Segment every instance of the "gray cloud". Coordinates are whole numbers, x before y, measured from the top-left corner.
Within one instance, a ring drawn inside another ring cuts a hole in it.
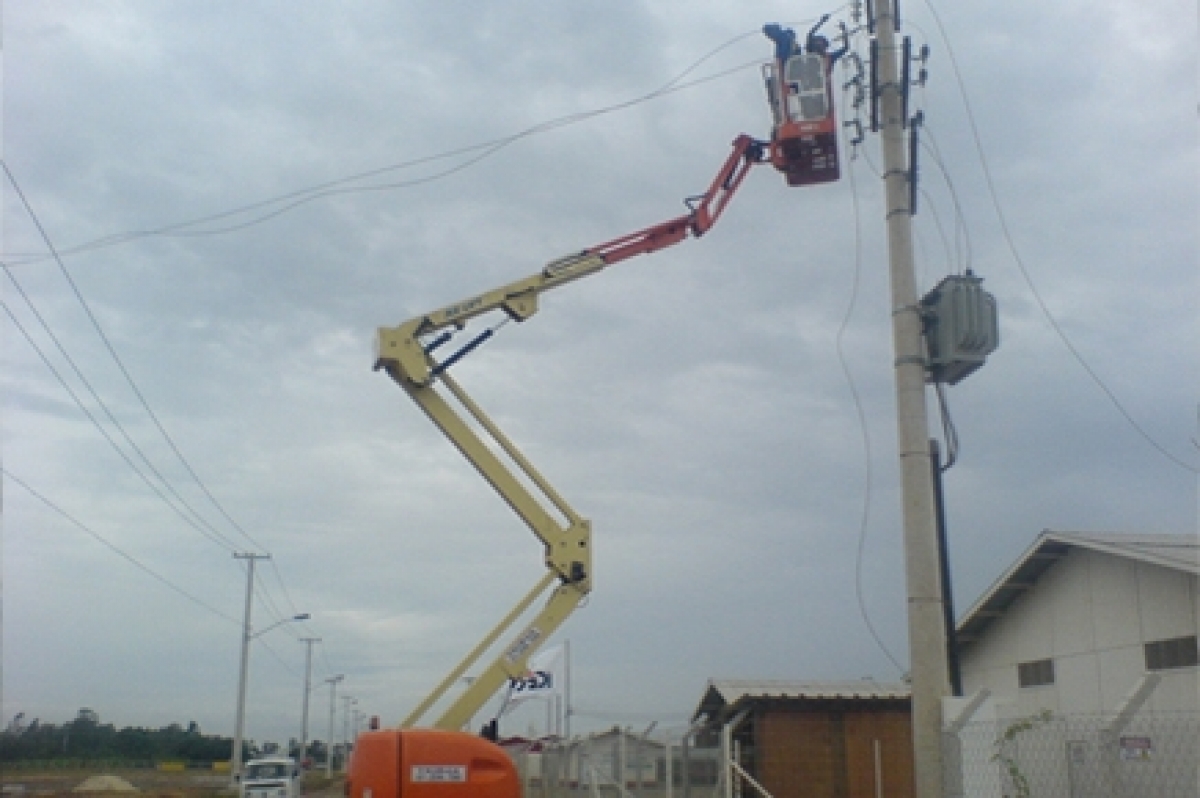
[[[6,188],[4,260],[117,417],[188,501],[239,548],[268,548],[278,570],[263,568],[256,629],[299,610],[314,613],[303,633],[320,637],[314,679],[345,672],[345,691],[388,722],[399,720],[540,574],[540,546],[388,378],[370,371],[374,330],[534,272],[546,261],[684,212],[681,200],[704,189],[736,133],[768,134],[758,66],[770,47],[755,31],[766,21],[805,26],[785,5],[526,3],[503,11],[449,3],[365,3],[337,11],[283,3],[63,3],[6,7],[6,160],[136,384],[193,468],[256,545],[222,519],[158,435],[57,271],[19,200]],[[906,657],[887,278],[877,143],[869,139],[835,186],[797,190],[760,167],[710,234],[545,296],[535,319],[511,326],[458,369],[460,379],[595,528],[596,592],[559,637],[571,638],[581,723],[687,715],[709,676],[895,678]],[[999,224],[947,48],[926,6],[908,7],[911,36],[934,47],[928,86],[912,96],[928,119],[916,232],[922,288],[970,264],[1001,306],[1003,345],[985,369],[949,392],[963,455],[946,479],[957,601],[966,607],[1044,527],[1195,534],[1196,477],[1145,442],[1067,349],[1041,304],[1147,437],[1195,468],[1195,145],[1191,116],[1196,49],[1171,21],[1186,10],[1115,2],[1100,8],[965,4],[941,11],[1008,230]],[[171,591],[11,483],[5,490],[6,706],[51,721],[68,721],[81,705],[122,726],[197,720],[206,732],[232,733],[244,575],[232,557],[161,504],[90,425],[10,324],[6,343],[5,467],[113,544],[208,606]],[[248,735],[283,741],[298,734],[304,648],[283,628],[261,638],[253,653]],[[406,168],[402,165],[650,95],[712,53],[682,82],[730,71],[729,75],[509,142]],[[106,238],[249,209],[174,233],[79,249]],[[4,300],[48,352],[53,349],[10,285]],[[326,688],[314,694],[313,734],[323,737]],[[888,652],[880,651],[858,610],[861,598]],[[304,190],[370,172],[319,197]]]

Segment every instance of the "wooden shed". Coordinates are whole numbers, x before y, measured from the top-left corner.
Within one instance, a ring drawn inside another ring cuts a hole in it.
[[[727,752],[727,784],[734,785],[731,794],[749,798],[914,798],[910,687],[903,684],[883,684],[869,680],[846,682],[816,682],[711,680],[692,720],[703,723],[708,745],[721,745]]]

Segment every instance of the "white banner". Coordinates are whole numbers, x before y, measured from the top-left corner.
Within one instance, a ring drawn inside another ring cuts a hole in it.
[[[565,656],[564,646],[560,645],[545,650],[531,658],[525,677],[510,680],[508,698],[501,714],[505,714],[523,702],[530,699],[545,699],[564,694]]]

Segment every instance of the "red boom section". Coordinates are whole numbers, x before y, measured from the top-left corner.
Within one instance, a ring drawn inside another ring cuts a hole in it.
[[[764,160],[764,145],[743,133],[733,141],[733,150],[714,178],[706,192],[690,200],[691,213],[590,248],[584,254],[600,255],[607,264],[613,264],[634,256],[650,253],[683,241],[689,233],[696,237],[703,235],[715,224],[753,165]]]

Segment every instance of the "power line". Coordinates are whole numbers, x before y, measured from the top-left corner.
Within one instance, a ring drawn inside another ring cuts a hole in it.
[[[207,528],[203,521],[182,498],[175,494],[176,498],[191,512],[193,516],[186,515],[147,475],[93,414],[17,318],[7,303],[0,302],[0,306],[5,312],[14,326],[28,342],[38,356],[59,382],[72,400],[92,423],[113,449],[151,490],[187,524],[214,543],[230,550],[237,549],[234,545],[214,530]],[[70,358],[32,305],[35,313],[64,356],[118,429],[151,470],[162,479],[141,450],[129,437],[123,426],[115,420]],[[171,485],[163,481],[170,491]],[[11,280],[12,275],[5,269]]]
[[[506,137],[385,167],[209,216],[156,229],[118,234],[65,250],[57,250],[24,195],[7,163],[3,164],[5,172],[33,221],[50,252],[126,380],[172,450],[204,494],[228,522],[259,548],[264,548],[227,513],[188,462],[154,412],[117,354],[63,263],[62,256],[119,244],[151,236],[184,235],[212,235],[230,232],[264,222],[306,203],[325,197],[354,192],[387,190],[412,186],[444,178],[464,170],[517,141],[632,107],[669,94],[716,80],[760,63],[760,59],[685,83],[680,81],[706,61],[731,45],[756,33],[752,32],[736,36],[698,59],[661,88],[632,100],[551,120]],[[229,549],[237,548],[208,524],[178,493],[149,460],[111,413],[71,358],[9,270],[14,263],[1,264],[48,334],[97,402],[146,465],[181,503]],[[341,187],[377,176],[472,153],[479,153],[474,157],[432,176],[381,185]],[[5,310],[79,406],[148,486],[174,509],[180,512],[137,467],[85,407],[16,319],[6,305]],[[219,229],[187,230],[198,225],[230,218],[281,203],[289,203],[250,220]],[[289,605],[295,607],[277,566],[272,562],[276,579]],[[265,593],[261,595],[278,616],[284,615]],[[20,261],[27,263],[42,261],[45,256]],[[197,525],[181,514],[192,526]]]
[[[93,538],[126,561],[173,591],[215,615],[238,626],[241,622],[219,610],[174,583],[149,567],[130,554],[106,539],[57,505],[7,468],[0,467],[0,473],[21,487],[60,516]]]
[[[93,387],[9,268],[4,266],[5,272],[58,350],[124,440],[161,484],[190,515],[186,515],[146,475],[87,408],[6,304],[0,303],[15,325],[79,407],[110,444],[152,491],[178,514],[183,520],[210,540],[230,550],[236,550],[236,546],[193,508],[132,438]],[[193,468],[148,402],[101,326],[58,253],[51,239],[6,162],[0,162],[8,179],[97,334],[141,405],[188,474],[220,514],[242,535],[260,549],[265,548],[233,519]],[[276,566],[276,577],[290,604],[290,597]]]
[[[887,646],[872,621],[866,607],[863,585],[863,567],[873,491],[872,444],[865,409],[844,350],[844,338],[854,311],[860,289],[863,252],[861,209],[854,167],[848,169],[854,214],[855,247],[853,276],[850,299],[836,335],[836,347],[837,355],[851,394],[859,425],[863,450],[864,476],[864,488],[858,535],[858,542],[855,561],[855,591],[860,615],[869,633],[878,647],[899,673],[903,673],[905,669]]]
[[[946,47],[962,100],[990,199],[1000,225],[1003,237],[1019,271],[1043,315],[1071,355],[1129,425],[1147,443],[1169,461],[1181,468],[1193,473],[1200,473],[1200,468],[1178,457],[1155,440],[1136,420],[1105,382],[1086,360],[1054,317],[1037,288],[1016,246],[996,190],[989,163],[954,51],[939,15],[931,0],[925,0]]]
[[[921,147],[932,159],[949,192],[954,211],[954,257],[955,268],[958,273],[972,270],[973,250],[969,229],[966,223],[965,213],[953,180],[947,168],[931,126],[927,122],[922,126],[926,134],[921,140]]]
[[[488,141],[388,165],[206,216],[146,230],[116,233],[58,251],[55,257],[75,255],[151,237],[194,237],[228,234],[263,223],[316,200],[347,194],[408,188],[441,180],[471,167],[519,141],[623,110],[708,83],[761,64],[760,58],[685,83],[680,81],[708,59],[727,47],[753,34],[745,33],[733,38],[703,56],[662,87],[633,99],[591,110],[566,115],[534,125],[516,133]],[[432,175],[394,182],[368,185],[348,185],[387,174],[464,156],[472,157]],[[269,208],[258,216],[221,227],[197,230],[191,228],[233,218]],[[26,265],[45,261],[49,256],[15,256],[5,260],[8,266]]]
[[[93,328],[128,385],[162,437],[191,478],[222,516],[249,541],[260,549],[264,547],[258,542],[232,518],[202,480],[166,429],[123,362],[65,265],[54,244],[28,200],[7,163],[0,161],[7,178],[71,289],[73,294],[85,312]],[[149,460],[126,434],[126,439],[168,489],[215,534],[220,535],[189,506],[170,485],[169,481],[150,464]],[[60,351],[66,356],[66,352],[39,313],[38,317],[47,333],[54,339]],[[92,395],[104,408],[113,424],[120,425],[93,390]],[[14,275],[5,267],[10,279],[20,290]],[[21,294],[32,309],[34,305],[22,289]],[[82,380],[82,373],[72,362],[72,366]]]
[[[282,575],[273,557],[269,562],[272,572],[287,604],[292,610],[291,615],[299,614],[296,606],[283,580]]]

